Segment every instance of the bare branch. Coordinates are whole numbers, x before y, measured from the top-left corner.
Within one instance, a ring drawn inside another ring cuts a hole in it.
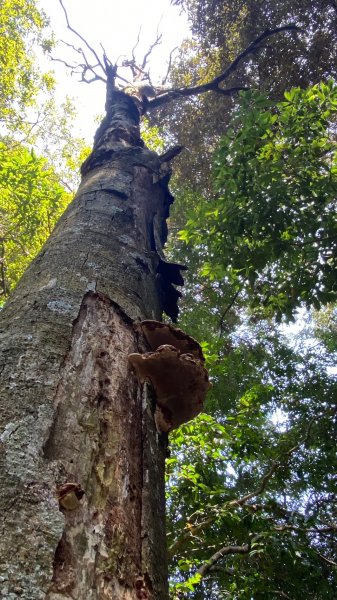
[[[90,65],[85,53],[83,49],[81,48],[76,48],[74,45],[64,41],[65,40],[61,40],[62,44],[66,44],[64,45],[69,47],[67,48],[72,48],[78,54],[79,54],[84,61],[87,68],[92,69],[93,69],[99,66],[99,64],[95,65],[94,67]],[[79,67],[83,67],[82,63],[78,63],[75,68]]]
[[[168,558],[170,559],[176,555],[176,554],[184,544],[190,537],[194,537],[197,533],[201,532],[204,528],[213,523],[216,517],[214,514],[206,519],[202,522],[195,525],[188,524],[180,538],[174,541],[172,545],[168,549]]]
[[[216,563],[220,560],[225,556],[235,554],[248,554],[250,550],[249,544],[245,544],[241,546],[233,546],[235,545],[226,546],[222,548],[211,556],[196,572],[203,577],[204,577],[213,566]]]
[[[84,72],[82,73],[81,80],[82,82],[90,84],[91,83],[95,81],[101,81],[106,82],[106,80],[100,76],[98,75],[93,71],[92,72],[94,73],[92,77],[88,79],[87,77],[86,79],[86,73]]]
[[[111,64],[110,60],[108,59],[107,54],[104,47],[102,43],[100,41],[100,45],[102,49],[103,53],[103,59],[105,64],[106,64],[106,60],[107,61]]]
[[[147,75],[136,63],[134,58],[130,59],[127,59],[122,62],[122,66],[125,67],[129,67],[131,70],[133,81],[133,82],[140,81],[143,79],[146,79]]]
[[[70,24],[67,12],[62,0],[58,0],[63,10],[65,17],[67,25],[67,28],[83,42],[91,53],[92,53],[96,60],[98,64],[97,64],[103,71],[105,74],[105,68],[96,52],[93,47],[90,46],[90,45],[82,35],[73,28]],[[103,79],[101,78],[98,76],[99,79]]]
[[[243,496],[228,503],[230,507],[231,506],[241,506],[251,499],[263,493],[269,481],[280,465],[279,461],[274,461],[271,466],[262,479],[261,483],[260,483],[259,487],[252,492]]]
[[[128,85],[130,85],[130,82],[126,79],[118,74],[117,72],[116,74],[116,78],[122,81]]]
[[[66,67],[71,69],[71,74],[81,75],[80,81],[87,83],[91,83],[98,80],[106,83],[106,79],[95,72],[94,67],[88,67],[87,65],[83,64],[74,65],[70,65],[65,61],[61,59],[52,58],[51,60],[64,64]],[[93,76],[91,78],[87,78],[87,73],[88,71],[93,73]]]
[[[184,146],[180,145],[177,145],[170,147],[166,152],[159,156],[159,159],[161,163],[170,162],[174,158],[180,154],[185,148]]]
[[[320,526],[312,526],[310,527],[289,525],[289,521],[296,516],[296,520],[306,524],[306,516],[302,513],[298,511],[288,509],[283,506],[273,499],[272,503],[263,504],[259,503],[250,504],[246,504],[246,508],[255,513],[259,511],[263,511],[271,514],[273,518],[281,518],[285,520],[287,524],[275,526],[275,530],[280,531],[290,530],[299,531],[324,535],[333,531],[337,531],[337,524],[317,519]],[[323,499],[322,502],[331,502],[330,498]]]
[[[177,98],[193,96],[210,91],[214,91],[224,95],[228,95],[239,89],[238,87],[226,90],[218,86],[227,79],[234,72],[235,72],[241,62],[248,56],[255,52],[264,40],[279,33],[286,31],[300,31],[302,30],[295,25],[291,24],[285,26],[272,29],[267,29],[242,51],[226,69],[218,76],[209,82],[207,83],[191,87],[170,90],[158,97],[150,101],[148,109],[152,109],[156,108]]]
[[[230,74],[236,70],[241,61],[256,50],[264,40],[278,33],[286,31],[300,31],[302,30],[295,25],[292,24],[284,26],[271,29],[267,29],[259,36],[243,51],[239,54],[224,72],[214,79],[212,83],[218,85],[223,81],[228,78]]]

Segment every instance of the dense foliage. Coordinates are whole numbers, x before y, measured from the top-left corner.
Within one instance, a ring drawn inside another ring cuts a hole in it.
[[[6,125],[7,129],[13,130],[24,127],[27,116],[27,109],[34,104],[35,99],[40,89],[49,90],[53,82],[52,77],[48,74],[40,74],[38,67],[35,65],[33,48],[38,44],[45,48],[49,48],[52,41],[47,39],[43,40],[43,33],[47,25],[46,17],[38,9],[34,0],[3,0],[0,6],[0,87],[1,91],[0,100],[0,122]]]
[[[70,196],[60,184],[54,172],[47,164],[46,160],[36,156],[33,150],[29,151],[24,147],[18,146],[9,149],[4,143],[0,143],[0,299],[6,297],[48,237],[56,221],[70,200]]]
[[[292,316],[294,310],[304,303],[316,307],[337,300],[337,233],[336,210],[337,184],[337,147],[333,139],[333,119],[337,111],[337,87],[331,82],[304,89],[296,88],[286,93],[285,101],[275,104],[259,93],[245,92],[233,118],[232,125],[222,139],[215,160],[215,178],[216,198],[199,203],[181,236],[199,247],[206,244],[208,260],[202,269],[211,277],[226,278],[233,290],[246,293],[246,304],[256,310],[264,306],[264,313],[276,317]]]

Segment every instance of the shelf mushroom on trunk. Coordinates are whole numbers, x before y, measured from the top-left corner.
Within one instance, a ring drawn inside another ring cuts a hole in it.
[[[131,353],[128,358],[142,384],[148,379],[151,383],[156,397],[155,420],[158,432],[168,432],[195,417],[202,411],[204,400],[210,385],[207,371],[204,365],[205,360],[199,343],[181,330],[168,324],[155,321],[148,320],[137,323],[135,327],[144,337],[151,350],[144,353]]]

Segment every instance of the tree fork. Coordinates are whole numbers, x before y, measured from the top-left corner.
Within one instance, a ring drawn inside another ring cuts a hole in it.
[[[1,416],[0,508],[3,521],[0,544],[0,596],[8,598],[62,600],[69,599],[164,600],[168,597],[164,513],[164,449],[155,431],[150,387],[141,388],[127,360],[128,354],[139,351],[142,341],[132,324],[134,320],[161,319],[162,309],[175,319],[179,293],[171,283],[182,284],[179,264],[166,269],[161,247],[167,236],[166,219],[173,199],[168,190],[169,171],[156,154],[145,148],[139,133],[141,102],[109,87],[108,91],[107,114],[96,135],[93,152],[83,166],[83,178],[77,195],[60,220],[44,248],[25,274],[1,314],[0,402]]]

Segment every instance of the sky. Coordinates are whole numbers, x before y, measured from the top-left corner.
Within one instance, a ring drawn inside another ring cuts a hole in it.
[[[140,40],[135,54],[141,61],[150,44],[155,41],[158,27],[162,37],[162,44],[153,51],[150,61],[150,72],[153,83],[159,83],[166,72],[170,51],[189,35],[186,17],[177,7],[172,7],[169,0],[64,0],[70,23],[98,53],[101,49],[100,43],[103,45],[109,58],[113,64],[119,57],[129,58],[140,31]],[[105,86],[100,82],[88,84],[78,82],[79,77],[71,76],[64,65],[56,62],[49,62],[41,67],[54,70],[58,81],[57,97],[59,101],[67,94],[75,98],[78,108],[78,135],[82,134],[90,144],[98,124],[94,122],[95,116],[104,114]],[[63,40],[77,47],[83,47],[83,43],[67,30],[64,13],[58,0],[39,0],[39,4],[50,18],[50,25],[58,40]],[[76,55],[68,48],[61,43],[53,52],[54,57],[66,58],[68,62],[76,61]]]

